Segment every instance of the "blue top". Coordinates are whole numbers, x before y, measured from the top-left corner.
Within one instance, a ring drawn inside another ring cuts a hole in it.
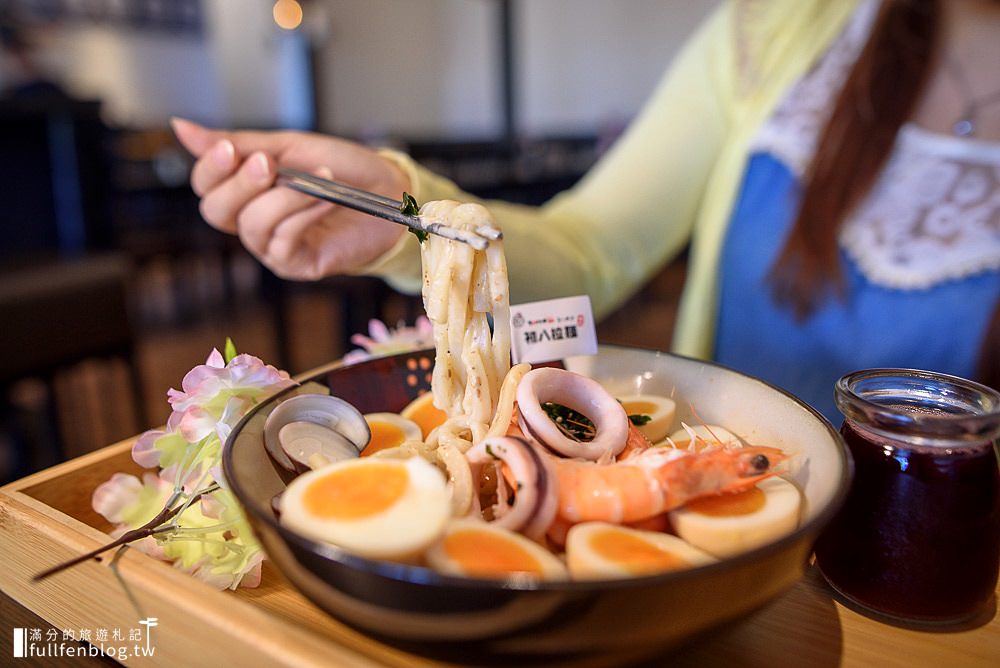
[[[723,364],[777,385],[811,404],[837,426],[843,420],[833,401],[835,381],[846,373],[863,368],[907,366],[972,378],[986,330],[1000,291],[1000,272],[989,271],[919,290],[898,290],[872,284],[842,251],[841,256],[846,299],[831,298],[803,322],[797,322],[790,309],[776,306],[766,279],[790,229],[800,194],[800,185],[790,168],[768,153],[755,153],[750,159],[723,246],[721,258],[721,289],[715,359]]]

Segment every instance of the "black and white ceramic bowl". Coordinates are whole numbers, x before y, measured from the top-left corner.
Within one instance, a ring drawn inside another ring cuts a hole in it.
[[[567,359],[564,367],[597,379],[614,395],[652,393],[676,397],[679,419],[692,424],[721,424],[753,444],[774,446],[794,455],[788,476],[806,497],[802,521],[796,531],[757,549],[696,569],[621,580],[576,582],[488,581],[443,576],[425,568],[364,559],[293,533],[279,524],[271,508],[271,499],[285,488],[286,477],[264,452],[263,427],[267,414],[296,391],[287,391],[261,404],[239,424],[227,442],[223,457],[224,472],[272,561],[296,588],[329,614],[376,637],[426,654],[463,657],[473,647],[476,657],[627,653],[663,649],[716,625],[749,614],[794,584],[802,575],[815,538],[842,503],[849,484],[852,464],[837,431],[816,412],[795,398],[757,379],[705,362],[646,350],[603,346],[598,355]],[[327,391],[352,403],[362,412],[398,411],[428,387],[431,351],[380,358],[349,366],[334,364],[315,373],[300,391]]]

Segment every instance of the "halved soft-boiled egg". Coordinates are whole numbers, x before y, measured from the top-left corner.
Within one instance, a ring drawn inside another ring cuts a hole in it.
[[[671,523],[676,533],[690,543],[718,557],[728,557],[764,544],[794,530],[798,524],[801,510],[801,496],[797,486],[780,478],[772,477],[743,492],[705,497],[689,502],[683,507],[669,513]]]
[[[599,522],[586,522],[573,526],[568,532],[566,546],[566,559],[571,576],[575,579],[604,579],[625,578],[692,568],[717,561],[714,557],[673,535],[663,533],[633,529],[614,524]]]
[[[436,467],[418,456],[403,460],[368,458],[343,461],[303,474],[291,482],[281,497],[281,523],[290,529],[312,539],[331,543],[364,557],[404,561],[410,561],[439,538],[450,515],[450,504],[444,476]]]
[[[725,428],[718,425],[697,425],[679,429],[670,434],[669,438],[677,448],[699,450],[708,446],[737,446],[742,445],[741,439]],[[692,434],[694,443],[692,448]]]
[[[644,394],[637,394],[618,398],[626,412],[630,416],[635,415],[648,416],[649,420],[640,425],[636,425],[638,431],[653,443],[661,441],[669,434],[674,422],[676,411],[676,403],[671,399],[660,395]]]
[[[371,439],[361,454],[362,458],[380,451],[395,447],[408,440],[422,440],[423,436],[420,426],[411,420],[394,413],[383,412],[365,414],[364,417],[371,431]]]
[[[423,439],[427,437],[433,429],[444,423],[447,418],[447,414],[433,404],[433,396],[432,392],[426,392],[412,401],[400,412],[401,416],[414,422],[420,427]]]
[[[449,575],[478,578],[506,579],[516,575],[548,580],[567,578],[566,568],[560,559],[543,547],[520,534],[479,520],[459,519],[449,523],[440,540],[428,550],[425,556],[428,565],[439,572]]]

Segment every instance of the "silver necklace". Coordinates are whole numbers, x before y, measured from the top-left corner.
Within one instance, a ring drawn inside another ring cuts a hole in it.
[[[976,122],[980,110],[984,108],[1000,102],[1000,89],[979,97],[975,97],[972,88],[959,63],[954,57],[948,56],[947,61],[951,73],[962,90],[965,100],[963,111],[959,118],[952,126],[953,133],[960,137],[972,137],[976,131]]]

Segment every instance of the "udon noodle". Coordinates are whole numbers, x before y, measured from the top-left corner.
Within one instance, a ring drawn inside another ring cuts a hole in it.
[[[436,356],[432,379],[433,403],[450,417],[443,432],[453,436],[464,430],[471,436],[462,450],[485,438],[498,407],[502,385],[510,369],[510,338],[508,280],[502,241],[492,241],[484,251],[478,251],[466,244],[431,234],[421,245],[423,272],[422,295],[428,317],[432,324]],[[428,203],[421,210],[421,215],[455,228],[472,231],[481,226],[494,224],[487,208],[477,204],[443,200]],[[491,332],[490,315],[494,324]]]
[[[423,275],[422,296],[428,318],[432,322],[435,348],[435,361],[431,384],[434,404],[449,418],[429,435],[426,443],[405,443],[402,452],[415,451],[443,466],[448,473],[453,515],[460,516],[469,512],[474,502],[474,483],[464,453],[491,433],[505,431],[513,410],[513,392],[517,379],[528,369],[526,364],[511,375],[508,279],[502,241],[492,241],[485,250],[479,251],[464,243],[431,234],[421,245]],[[495,222],[488,210],[479,204],[440,200],[427,203],[421,208],[421,216],[454,228],[472,231]]]

